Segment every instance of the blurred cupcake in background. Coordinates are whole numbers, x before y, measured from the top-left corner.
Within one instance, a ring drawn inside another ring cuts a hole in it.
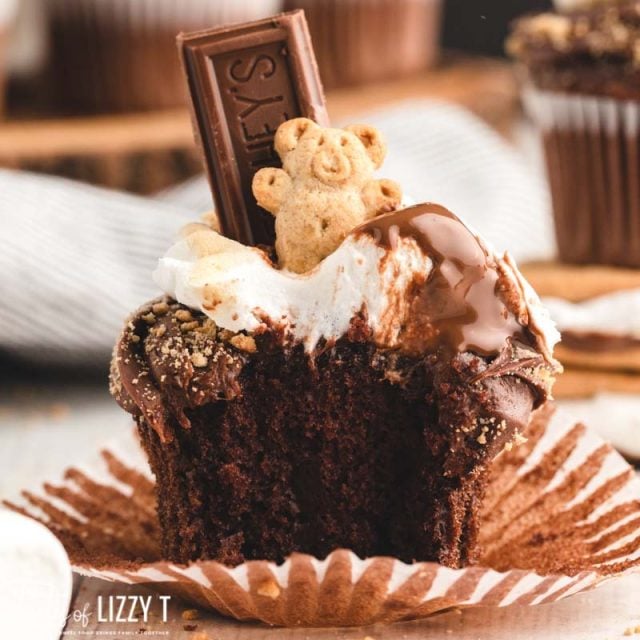
[[[325,89],[386,80],[416,73],[433,65],[437,59],[439,48],[442,0],[285,0],[286,9],[301,8],[305,10],[313,43]]]
[[[18,0],[0,0],[0,119],[2,119],[4,114],[5,96],[5,91],[7,76],[7,55],[10,33],[18,6]]]
[[[78,113],[119,112],[172,108],[187,104],[186,86],[178,58],[175,40],[179,32],[262,18],[280,12],[283,0],[46,0],[50,25],[51,65],[50,80],[57,107],[65,112]]]
[[[552,196],[560,260],[573,263],[598,263],[640,268],[640,0],[596,0],[591,2],[563,0],[556,3],[557,12],[525,17],[516,22],[506,49],[520,64],[526,80],[524,99],[528,111],[542,131]]]

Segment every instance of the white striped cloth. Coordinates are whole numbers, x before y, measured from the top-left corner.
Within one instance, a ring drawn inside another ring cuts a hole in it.
[[[94,363],[104,366],[125,316],[143,302],[159,293],[150,278],[156,262],[172,242],[179,227],[213,206],[205,178],[198,178],[153,199],[131,196],[54,178],[0,170],[0,351],[34,361],[74,364]],[[378,127],[387,139],[389,151],[382,175],[397,179],[412,199],[439,201],[461,215],[499,249],[509,248],[517,259],[545,259],[554,253],[548,198],[542,178],[520,155],[484,124],[458,107],[440,103],[414,102],[361,118]]]
[[[169,245],[178,229],[191,215],[174,206],[54,178],[0,170],[0,350],[32,360],[86,364],[94,361],[102,366],[126,315],[145,300],[158,294],[149,276],[157,260]]]

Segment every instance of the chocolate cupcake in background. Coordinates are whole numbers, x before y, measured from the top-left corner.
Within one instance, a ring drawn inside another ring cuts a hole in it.
[[[442,0],[284,0],[288,9],[304,8],[325,89],[386,80],[416,73],[433,65],[438,58]]]
[[[562,11],[525,17],[517,22],[507,44],[508,52],[520,63],[526,82],[524,98],[527,109],[542,132],[552,196],[560,260],[572,263],[597,263],[640,268],[640,0],[602,0],[595,2],[559,2]]]
[[[175,46],[176,35],[182,30],[192,30],[265,17],[280,12],[282,0],[94,0],[48,0],[51,50],[51,88],[58,110],[71,113],[125,112],[179,107],[187,104],[187,93]]]
[[[17,0],[0,0],[0,119],[2,119],[5,111],[5,89],[7,77],[7,53],[9,41],[9,35],[14,19],[18,4]]]

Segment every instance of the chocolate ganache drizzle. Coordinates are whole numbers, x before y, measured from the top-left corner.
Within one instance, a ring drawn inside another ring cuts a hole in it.
[[[441,347],[451,352],[471,351],[486,356],[499,354],[508,341],[515,341],[532,347],[535,341],[528,331],[518,320],[516,313],[507,306],[508,292],[495,259],[479,239],[452,213],[440,205],[425,203],[379,217],[359,227],[357,232],[371,235],[381,246],[394,250],[402,238],[412,238],[432,261],[432,268],[426,278],[414,283],[406,322],[401,329],[398,340],[404,350],[415,353],[436,350]]]

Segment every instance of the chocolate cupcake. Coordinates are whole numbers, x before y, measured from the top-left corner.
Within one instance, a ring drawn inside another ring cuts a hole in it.
[[[297,550],[321,558],[338,548],[348,548],[361,557],[390,556],[406,561],[431,560],[456,568],[476,560],[479,517],[491,460],[519,442],[533,412],[547,400],[558,367],[551,352],[558,335],[539,301],[509,258],[497,256],[454,215],[439,205],[425,204],[398,210],[401,192],[395,183],[370,178],[384,158],[384,147],[377,130],[360,125],[342,130],[323,128],[303,118],[279,126],[274,143],[284,168],[262,168],[253,179],[253,190],[258,202],[276,216],[276,254],[227,239],[205,224],[191,225],[161,261],[154,278],[167,297],[149,303],[130,318],[118,342],[112,367],[111,390],[120,405],[134,416],[157,483],[159,517],[165,558],[178,562],[209,558],[232,566],[253,559],[282,561]]]
[[[300,8],[305,10],[324,86],[328,88],[348,86],[392,79],[419,72],[433,65],[438,58],[442,0],[286,0],[285,4],[289,9]]]
[[[18,4],[16,0],[0,0],[0,120],[3,117],[5,104],[5,90],[7,71],[6,72],[7,62],[7,52],[9,41],[9,35],[15,16]]]
[[[521,19],[516,24],[507,44],[508,51],[520,64],[527,82],[524,99],[529,112],[542,132],[550,182],[560,259],[573,263],[599,263],[640,268],[640,0],[613,0],[593,2],[562,2],[564,12],[546,13]]]
[[[76,113],[117,112],[181,107],[187,104],[187,95],[175,45],[176,36],[180,31],[198,29],[272,15],[281,9],[281,0],[108,0],[98,2],[94,0],[51,0],[46,4],[50,19],[51,43],[51,90],[61,111]]]

